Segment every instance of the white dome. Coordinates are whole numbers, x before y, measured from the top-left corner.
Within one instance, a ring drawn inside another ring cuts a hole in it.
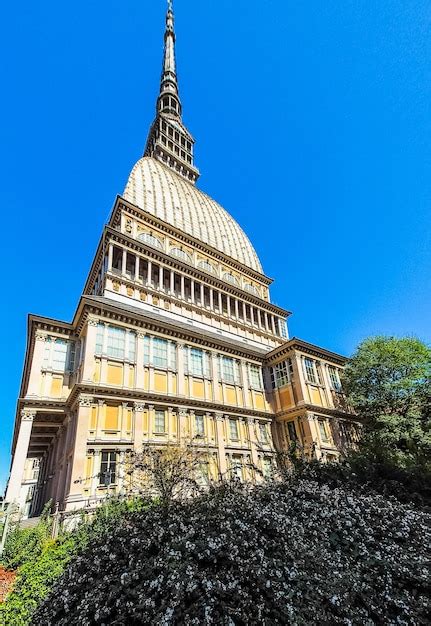
[[[259,273],[263,273],[262,267],[255,251],[248,238],[238,224],[221,206],[200,190],[157,160],[151,157],[144,157],[135,164],[129,177],[123,196],[126,200],[199,240],[213,247]]]

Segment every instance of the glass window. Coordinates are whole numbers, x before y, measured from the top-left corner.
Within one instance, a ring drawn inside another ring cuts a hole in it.
[[[260,389],[262,388],[261,377],[261,371],[259,366],[255,365],[249,364],[249,372],[250,382],[251,386]]]
[[[291,378],[291,371],[292,365],[290,359],[282,362],[273,367],[271,373],[271,380],[273,388],[278,388],[283,386],[290,382]]]
[[[266,478],[267,477],[271,476],[272,472],[272,462],[270,458],[266,457],[263,459],[262,466],[263,474]]]
[[[68,371],[72,372],[75,370],[76,356],[77,352],[76,347],[77,349],[77,343],[73,341],[74,342],[70,342],[67,363],[67,367]]]
[[[230,439],[234,440],[238,440],[239,436],[238,421],[234,419],[229,419],[229,431]]]
[[[158,338],[153,338],[153,356],[154,366],[162,368],[167,370],[168,364],[168,341]]]
[[[242,464],[242,457],[238,455],[233,455],[232,458],[231,467],[231,471],[232,477],[241,480],[243,479]]]
[[[315,371],[314,364],[313,360],[309,358],[304,358],[304,367],[306,379],[309,382],[315,384],[317,383],[317,379]]]
[[[260,441],[266,443],[268,442],[268,434],[267,425],[263,423],[259,423],[259,431]]]
[[[223,275],[223,279],[227,282],[233,285],[238,286],[239,286],[239,282],[237,278],[233,274],[229,272],[225,272]]]
[[[165,411],[161,410],[156,410],[155,413],[155,427],[154,432],[159,434],[164,433],[166,432],[165,428],[166,426],[165,421]]]
[[[102,485],[108,486],[116,482],[116,475],[117,453],[114,451],[102,451],[101,460],[101,465],[99,477],[99,484]]]
[[[246,291],[256,296],[260,297],[260,293],[258,289],[254,286],[252,284],[246,283],[244,286],[245,291]]]
[[[188,373],[196,376],[203,377],[204,370],[203,367],[203,350],[195,348],[190,348],[189,352]]]
[[[190,255],[186,252],[183,250],[179,248],[173,248],[170,250],[170,254],[180,260],[184,261],[188,263],[192,263],[192,259]]]
[[[293,421],[289,421],[291,422],[287,422],[287,426],[289,438],[291,442],[294,442],[298,440],[295,424]]]
[[[319,418],[318,422],[320,435],[322,442],[328,442],[329,438],[327,430],[327,425],[325,420]]]
[[[162,249],[163,247],[163,243],[156,237],[150,233],[141,233],[138,235],[138,239],[144,243],[153,247],[156,248]]]
[[[149,365],[150,361],[150,337],[146,335],[144,338],[144,365]]]
[[[101,355],[103,350],[103,342],[105,325],[99,323],[97,327],[96,342],[95,354],[97,355]]]
[[[209,262],[201,260],[201,261],[198,262],[198,267],[206,272],[211,274],[215,274],[216,272],[214,268]]]
[[[197,436],[203,436],[204,434],[204,419],[203,415],[195,415],[195,431]]]
[[[339,376],[339,372],[337,368],[333,366],[328,366],[328,371],[330,380],[331,388],[337,391],[341,391],[341,384]]]
[[[132,332],[128,332],[129,350],[129,358],[130,362],[135,362],[136,354],[136,333]]]
[[[240,365],[238,361],[229,357],[221,357],[219,363],[219,373],[220,379],[227,383],[236,384],[240,384],[241,379],[240,372]]]
[[[52,366],[54,370],[59,371],[65,371],[66,362],[68,346],[68,342],[64,340],[60,339],[56,339],[53,346]]]
[[[125,342],[126,334],[125,330],[117,327],[109,326],[108,329],[107,355],[114,358],[124,359],[125,351]]]

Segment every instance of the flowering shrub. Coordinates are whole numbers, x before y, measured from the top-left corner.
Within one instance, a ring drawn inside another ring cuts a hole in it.
[[[356,486],[341,483],[323,484],[310,474],[252,488],[235,484],[220,485],[207,494],[190,502],[173,504],[170,508],[157,507],[125,517],[111,535],[96,540],[71,562],[32,620],[36,626],[108,624],[128,625],[148,623],[166,624],[355,624],[429,624],[429,564],[426,559],[426,547],[430,545],[430,514]]]

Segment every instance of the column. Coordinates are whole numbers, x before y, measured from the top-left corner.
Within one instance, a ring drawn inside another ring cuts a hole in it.
[[[125,441],[126,437],[126,427],[128,406],[127,402],[122,402],[121,405],[120,426],[120,439]]]
[[[40,396],[41,372],[44,359],[47,337],[47,333],[36,329],[33,358],[31,365],[31,369],[28,386],[27,396]]]
[[[112,270],[113,254],[113,245],[114,244],[110,243],[108,249],[108,270],[110,271]]]
[[[127,261],[127,250],[125,249],[123,249],[122,256],[122,275],[125,275],[126,273]]]
[[[148,405],[148,441],[150,441],[154,426],[155,414],[155,409],[154,405]]]
[[[191,302],[194,303],[195,303],[195,282],[192,278],[190,282],[191,288]]]
[[[85,345],[85,351],[82,378],[83,382],[93,382],[95,363],[95,354],[97,330],[99,319],[92,316],[88,316],[87,321],[87,329]]]
[[[167,428],[168,438],[168,442],[170,442],[173,440],[172,425],[172,421],[173,407],[168,407],[167,412],[167,417],[168,423]]]
[[[144,342],[145,334],[141,332],[137,332],[137,348],[136,353],[135,376],[135,387],[140,390],[144,389]]]
[[[137,281],[139,280],[140,264],[140,258],[141,257],[137,256],[135,258],[135,281]]]
[[[31,409],[23,409],[21,412],[21,418],[17,441],[14,452],[12,466],[5,499],[5,503],[12,503],[19,500],[21,484],[23,478],[25,463],[27,456],[30,440],[33,422],[36,415],[36,411]]]
[[[236,297],[234,302],[235,306],[235,315],[236,319],[239,319],[239,305],[238,300]]]
[[[210,302],[210,309],[213,310],[214,310],[214,290],[211,288],[209,288]]]
[[[78,404],[78,409],[75,418],[75,436],[71,460],[72,464],[70,478],[70,483],[65,487],[69,489],[69,493],[66,499],[68,510],[72,509],[74,503],[81,503],[83,499],[82,490],[83,492],[83,480],[85,475],[86,463],[87,440],[91,410],[93,399],[92,397],[84,394],[80,394]]]
[[[202,282],[200,285],[200,303],[203,308],[204,305],[204,285]]]
[[[142,449],[144,438],[144,415],[145,403],[138,401],[134,403],[134,448],[135,452],[140,452]]]
[[[264,321],[265,329],[268,333],[269,332],[268,317],[268,315],[266,311],[264,312],[263,313],[264,317]]]
[[[241,375],[243,386],[243,397],[244,407],[250,406],[249,397],[249,393],[248,378],[247,363],[243,360],[241,360]]]
[[[250,305],[251,322],[253,326],[254,325],[256,324],[255,315],[255,311],[254,307]]]
[[[159,288],[161,291],[164,287],[164,276],[163,267],[161,266],[159,266]]]
[[[216,423],[216,436],[218,451],[219,469],[219,476],[222,480],[226,476],[227,468],[225,446],[225,441],[223,429],[224,424],[225,420],[222,413],[215,413],[214,415]]]
[[[258,309],[256,310],[257,316],[258,325],[259,329],[262,329],[262,314],[260,309]]]
[[[185,279],[184,275],[181,275],[180,279],[181,281],[181,290],[180,288],[181,299],[185,300]]]
[[[175,275],[174,271],[170,270],[170,292],[172,296],[174,294],[175,286]]]
[[[231,317],[231,298],[228,294],[227,296],[227,311],[228,317]]]
[[[184,353],[187,348],[183,343],[178,342],[177,347],[177,390],[179,396],[185,396],[185,369],[184,365],[185,355]]]
[[[154,362],[153,353],[154,349],[153,338],[151,335],[149,338],[149,391],[154,391]]]
[[[147,278],[146,285],[148,286],[152,286],[152,264],[151,260],[148,259],[147,262]]]
[[[276,335],[276,331],[275,324],[274,315],[271,315],[270,320],[271,318],[271,323],[273,334]]]
[[[222,314],[222,296],[221,292],[218,292],[218,305],[219,313]]]
[[[105,404],[104,400],[98,400],[96,419],[96,441],[100,441],[102,438],[103,423],[104,409],[104,404]]]
[[[180,443],[184,442],[187,437],[187,427],[186,429],[187,423],[186,425],[187,419],[187,412],[185,409],[181,408],[178,413],[179,418],[178,421],[178,438]]]
[[[99,485],[99,477],[101,466],[101,450],[94,450],[93,455],[93,468],[90,489],[90,497],[95,497],[98,485]]]

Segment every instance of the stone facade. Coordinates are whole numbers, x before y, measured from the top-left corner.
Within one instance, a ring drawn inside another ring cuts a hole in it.
[[[269,289],[272,280],[265,275],[253,247],[239,226],[223,208],[194,186],[199,174],[193,162],[193,140],[182,122],[175,66],[173,12],[168,9],[162,82],[155,120],[151,128],[144,157],[133,168],[123,195],[118,197],[102,236],[73,320],[69,323],[30,315],[28,345],[13,440],[11,472],[5,502],[18,502],[26,514],[37,515],[49,499],[66,511],[98,502],[109,494],[125,492],[121,467],[127,453],[149,443],[158,446],[192,440],[206,458],[209,477],[253,480],[271,470],[277,451],[287,450],[294,440],[307,456],[335,460],[357,438],[357,425],[345,402],[338,380],[345,358],[296,339],[289,340],[286,321],[290,313],[271,303]],[[36,467],[31,504],[28,497],[29,474]]]

